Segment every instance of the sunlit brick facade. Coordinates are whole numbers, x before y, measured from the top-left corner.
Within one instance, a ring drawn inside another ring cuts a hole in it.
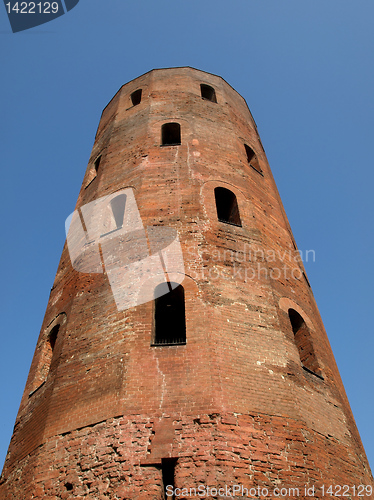
[[[373,485],[373,479],[327,337],[253,119],[244,99],[220,77],[190,68],[156,69],[124,85],[103,111],[76,208],[123,189],[132,189],[145,227],[171,227],[177,230],[184,258],[185,276],[182,283],[184,298],[185,341],[155,342],[155,300],[119,312],[106,273],[82,273],[73,268],[66,245],[54,282],[1,479],[0,498],[5,500],[38,499],[163,500],[166,484],[178,489],[175,498],[201,498],[202,488],[260,488],[261,492],[247,497],[273,496],[274,488],[299,488],[286,498],[306,498],[305,487],[314,489],[314,497],[320,498],[328,485]],[[247,498],[244,490],[235,490],[237,498]],[[229,498],[218,492],[208,498]]]

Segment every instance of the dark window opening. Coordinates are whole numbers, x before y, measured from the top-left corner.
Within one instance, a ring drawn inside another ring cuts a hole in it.
[[[166,458],[162,460],[161,464],[162,470],[162,478],[164,490],[164,499],[170,499],[174,500],[176,495],[172,494],[171,496],[171,492],[174,492],[175,486],[174,488],[175,483],[174,483],[176,459],[172,458]]]
[[[100,165],[101,159],[101,155],[95,160],[94,164],[94,168],[96,173],[97,173]]]
[[[139,89],[135,91],[131,94],[131,99],[133,106],[140,104],[142,95],[142,89]]]
[[[244,144],[245,149],[247,157],[247,160],[250,166],[254,169],[261,174],[263,173],[258,161],[258,159],[253,149],[246,144]]]
[[[154,311],[154,324],[155,328],[154,345],[162,345],[185,344],[186,340],[185,305],[184,290],[182,286],[175,283],[162,283],[155,288],[154,294],[155,298]]]
[[[167,123],[162,125],[162,145],[165,146],[176,145],[180,145],[181,143],[181,128],[179,123]]]
[[[216,95],[215,90],[214,88],[210,86],[205,84],[201,84],[200,86],[201,88],[201,97],[212,102],[217,103]]]
[[[58,333],[60,328],[60,324],[58,324],[53,327],[49,333],[46,345],[44,351],[44,361],[42,369],[43,377],[44,379],[48,374],[51,367],[55,346],[57,339]]]
[[[111,200],[109,204],[110,206],[111,213],[109,217],[113,216],[115,224],[115,228],[112,227],[114,222],[110,221],[108,226],[113,228],[106,232],[100,235],[103,237],[108,235],[117,231],[123,227],[124,216],[126,204],[127,196],[124,194],[120,194]]]
[[[41,346],[40,353],[36,375],[31,387],[31,392],[29,393],[29,397],[36,393],[45,383],[51,368],[54,357],[54,352],[56,343],[60,328],[60,324],[56,324],[46,335]]]
[[[50,332],[50,333],[48,338],[51,349],[52,353],[53,352],[57,338],[57,337],[60,327],[59,323],[58,325],[55,325]]]
[[[314,374],[323,379],[321,372],[314,350],[309,330],[304,320],[300,314],[293,309],[289,309],[288,313],[294,336],[296,345],[299,352],[299,356],[303,367],[307,371]]]
[[[73,490],[73,485],[71,483],[67,482],[66,484],[65,482],[65,487],[67,491],[69,491]]]
[[[289,309],[288,313],[289,315],[290,320],[293,332],[296,336],[296,334],[301,328],[305,323],[302,317],[298,312],[293,309]]]
[[[214,189],[215,196],[218,221],[242,227],[241,221],[239,213],[238,205],[236,197],[234,193],[227,189],[222,187],[218,187]]]
[[[124,216],[126,203],[126,198],[127,198],[125,194],[122,194],[112,199],[110,203],[116,225],[116,229],[121,229],[123,225]]]

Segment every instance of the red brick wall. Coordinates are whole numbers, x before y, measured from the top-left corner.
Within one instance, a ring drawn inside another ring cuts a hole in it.
[[[73,269],[65,246],[25,389],[0,486],[1,498],[162,498],[160,459],[170,457],[176,458],[175,481],[176,486],[207,484],[213,487],[236,481],[244,485],[286,486],[323,483],[372,484],[372,477],[324,328],[301,262],[295,261],[295,244],[254,123],[244,100],[221,78],[188,68],[154,70],[123,86],[104,111],[76,207],[122,189],[132,187],[144,226],[168,226],[177,228],[183,251],[185,267],[186,346],[151,347],[154,306],[151,302],[118,312],[106,274],[79,273]],[[302,315],[323,379],[302,368],[288,315],[290,307]],[[226,187],[237,196],[242,228],[217,221],[214,187]],[[52,326],[61,322],[50,372],[42,384],[43,350]],[[180,122],[182,138],[180,146],[160,147],[162,123]],[[215,87],[217,104],[200,98],[200,83]],[[255,151],[263,176],[248,164],[244,143]],[[142,103],[132,107],[130,94],[142,87]],[[101,153],[101,160],[97,175],[93,163]]]
[[[179,457],[175,469],[174,487],[182,489],[199,487],[224,488],[239,485],[247,489],[260,487],[266,497],[265,487],[269,491],[268,498],[274,498],[274,488],[299,488],[299,495],[283,495],[287,498],[306,498],[305,487],[314,487],[314,498],[323,498],[322,489],[343,484],[351,485],[370,484],[370,475],[358,457],[351,453],[348,448],[333,438],[325,439],[323,435],[308,428],[299,421],[261,414],[202,414],[198,417],[189,415],[169,415],[160,422],[158,418],[136,414],[113,418],[101,423],[54,437],[44,444],[29,458],[24,460],[21,467],[11,473],[3,488],[4,498],[11,500],[18,500],[20,490],[25,498],[60,499],[76,498],[113,499],[163,499],[161,460],[153,445],[158,439],[158,449],[163,441],[163,453],[168,451],[172,457]],[[236,498],[246,498],[237,493]],[[196,495],[191,498],[202,498]]]

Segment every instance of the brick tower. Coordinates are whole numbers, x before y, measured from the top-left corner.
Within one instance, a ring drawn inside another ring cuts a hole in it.
[[[126,500],[176,498],[301,498],[330,496],[334,493],[372,498],[373,479],[335,361],[253,119],[244,99],[221,78],[192,68],[155,69],[123,86],[104,110],[78,200],[75,220],[77,253],[65,244],[30,370],[1,479],[0,499],[97,499]],[[162,265],[162,278],[149,272],[152,254]],[[152,235],[169,227],[171,233],[153,247]],[[184,266],[183,273],[173,267],[180,245]],[[139,258],[117,264],[135,249]],[[94,205],[96,226],[85,216]],[[132,223],[134,232],[122,231]],[[138,290],[143,289],[145,299],[139,299]],[[130,200],[134,209],[130,214],[127,205]]]

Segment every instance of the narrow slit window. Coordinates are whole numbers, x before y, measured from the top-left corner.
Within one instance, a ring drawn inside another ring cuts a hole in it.
[[[95,160],[94,164],[94,168],[97,175],[99,168],[101,160],[101,155]]]
[[[184,290],[182,286],[175,283],[162,283],[155,288],[154,294],[155,298],[154,305],[154,327],[155,331],[154,338],[154,345],[165,345],[186,344],[185,305]]]
[[[135,91],[131,94],[131,97],[132,105],[135,106],[139,104],[140,104],[142,95],[142,89],[139,89]]]
[[[127,198],[125,194],[122,194],[112,199],[110,203],[114,218],[115,219],[116,229],[121,229],[123,225],[124,216],[126,203],[126,198]]]
[[[215,90],[214,88],[206,84],[202,84],[200,85],[201,91],[201,97],[212,102],[217,103],[216,95]]]
[[[42,374],[42,378],[45,379],[49,373],[51,365],[56,342],[58,334],[60,328],[60,324],[56,324],[51,330],[48,335],[45,346],[43,354],[42,369],[41,368]]]
[[[29,398],[34,394],[46,383],[47,377],[50,371],[53,359],[55,347],[60,328],[60,324],[57,324],[49,331],[43,341],[41,348],[40,358],[38,362],[38,366],[35,378],[32,383],[31,388],[30,386],[31,391],[29,394]]]
[[[162,145],[165,146],[180,145],[181,143],[181,128],[179,123],[167,123],[162,125],[161,136],[162,134]]]
[[[51,331],[48,338],[52,353],[53,353],[57,337],[60,327],[59,323],[58,325],[54,326]]]
[[[164,492],[164,498],[173,500],[175,499],[174,490],[175,473],[176,459],[172,458],[165,458],[161,460],[162,473],[162,477]]]
[[[263,174],[262,170],[259,164],[259,162],[257,156],[251,147],[246,144],[244,144],[246,154],[248,163],[251,167],[261,174]]]
[[[288,313],[291,325],[294,335],[295,343],[298,350],[301,363],[306,370],[315,374],[322,378],[321,375],[321,371],[314,350],[309,330],[302,316],[294,309],[289,309]]]
[[[103,218],[103,225],[106,231],[100,235],[103,237],[109,235],[117,231],[123,227],[127,196],[125,194],[121,194],[111,199],[111,200],[108,204],[105,211],[105,215]]]
[[[216,206],[218,221],[242,227],[239,211],[236,195],[231,191],[225,188],[221,187],[217,187],[214,191],[215,195]]]

